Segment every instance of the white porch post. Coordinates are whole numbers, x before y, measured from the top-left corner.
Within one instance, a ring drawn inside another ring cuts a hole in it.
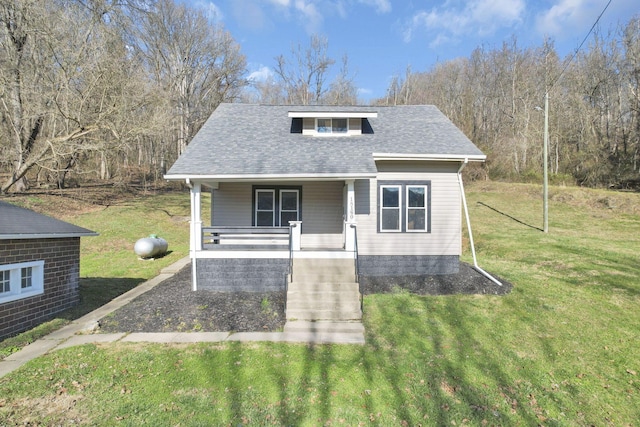
[[[289,221],[291,236],[291,243],[293,251],[300,251],[301,247],[301,221]]]
[[[354,180],[346,180],[347,190],[345,226],[345,251],[355,251],[355,228],[351,226],[356,224],[355,211],[355,199]]]
[[[190,257],[192,261],[192,290],[197,290],[196,253],[202,250],[202,231],[201,208],[201,183],[191,183],[187,182],[190,187],[191,209],[190,234]]]

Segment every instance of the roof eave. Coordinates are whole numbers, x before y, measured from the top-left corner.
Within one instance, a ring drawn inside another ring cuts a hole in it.
[[[417,154],[395,153],[373,153],[373,157],[375,161],[382,160],[396,160],[407,161],[411,160],[424,161],[458,162],[465,161],[475,161],[482,162],[486,161],[486,155],[482,154],[465,155],[463,154],[458,155],[456,154]]]
[[[22,233],[18,234],[0,234],[0,240],[14,240],[37,239],[67,238],[100,236],[99,234],[94,232],[88,233],[44,233],[40,234],[36,233],[32,234],[26,234]]]
[[[168,180],[192,180],[203,181],[226,182],[244,182],[267,181],[308,181],[339,180],[364,179],[374,178],[377,173],[341,173],[319,174],[255,174],[215,175],[181,174],[165,175],[164,178]]]

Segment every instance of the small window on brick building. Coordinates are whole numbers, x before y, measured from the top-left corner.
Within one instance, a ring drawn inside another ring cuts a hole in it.
[[[8,302],[42,294],[44,291],[44,261],[33,261],[24,263],[5,265],[0,265],[0,303]]]

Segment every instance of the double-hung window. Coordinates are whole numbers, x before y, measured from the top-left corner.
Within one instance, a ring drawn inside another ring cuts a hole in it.
[[[378,207],[379,211],[378,230],[382,232],[430,232],[430,183],[426,181],[407,181],[397,182],[379,181],[379,198]]]
[[[401,186],[397,185],[380,185],[380,231],[401,231],[401,190]]]
[[[0,303],[7,302],[42,294],[44,291],[44,261],[31,261],[18,264],[0,265]]]
[[[301,219],[300,187],[293,187],[289,188],[281,187],[270,187],[268,188],[254,187],[254,211],[253,226],[280,227],[289,227],[289,221],[297,221]]]

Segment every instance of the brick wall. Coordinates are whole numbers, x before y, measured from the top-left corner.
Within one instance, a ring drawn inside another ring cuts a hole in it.
[[[40,295],[0,304],[0,339],[22,332],[52,318],[58,313],[77,304],[79,300],[79,272],[80,240],[79,236],[71,238],[47,239],[32,239],[0,240],[0,265],[14,264],[31,261],[44,260],[44,293]]]

